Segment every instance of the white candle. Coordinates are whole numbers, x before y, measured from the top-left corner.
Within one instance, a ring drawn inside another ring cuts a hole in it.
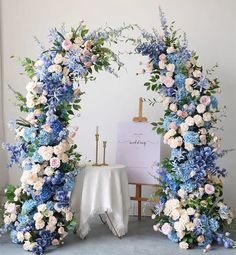
[[[96,134],[100,133],[99,132],[99,128],[100,127],[96,126]]]

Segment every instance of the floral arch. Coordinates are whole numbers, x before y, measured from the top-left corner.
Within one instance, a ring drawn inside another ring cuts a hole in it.
[[[73,215],[70,209],[69,193],[73,189],[74,177],[77,173],[77,163],[80,158],[72,139],[72,135],[68,128],[70,117],[80,108],[81,92],[79,86],[80,81],[86,82],[95,79],[93,74],[102,70],[113,72],[112,62],[117,64],[118,70],[122,65],[117,55],[109,48],[104,45],[110,42],[115,42],[129,26],[116,30],[110,29],[98,30],[90,32],[82,22],[77,29],[66,32],[64,28],[60,30],[52,29],[49,34],[49,41],[51,45],[49,49],[43,49],[39,57],[36,61],[27,58],[21,61],[30,80],[26,87],[27,91],[26,96],[14,91],[19,102],[20,110],[28,115],[16,121],[15,129],[17,141],[15,145],[4,145],[10,154],[10,164],[20,164],[23,171],[21,178],[21,186],[17,188],[9,186],[6,191],[7,200],[4,211],[4,221],[5,225],[1,232],[10,231],[12,242],[22,244],[24,248],[37,254],[43,254],[48,246],[61,244],[64,238],[74,226]],[[148,89],[159,93],[166,108],[164,116],[159,122],[153,124],[155,131],[164,135],[164,140],[171,148],[171,158],[164,159],[157,171],[157,177],[161,185],[156,195],[160,196],[160,201],[153,210],[153,217],[157,222],[154,226],[154,230],[160,231],[173,241],[178,242],[181,248],[189,248],[196,244],[203,246],[207,251],[214,240],[228,248],[236,245],[224,232],[224,226],[231,223],[233,216],[228,206],[222,200],[222,179],[225,175],[225,170],[216,166],[216,159],[222,155],[217,152],[218,144],[218,139],[211,131],[217,120],[215,113],[219,110],[215,94],[220,85],[217,79],[212,79],[203,73],[202,67],[197,64],[197,54],[188,50],[185,36],[182,40],[173,28],[173,24],[168,27],[163,12],[160,12],[164,35],[160,36],[155,30],[151,33],[141,30],[142,37],[134,40],[136,52],[149,57],[149,64],[152,68],[149,81],[144,84]]]

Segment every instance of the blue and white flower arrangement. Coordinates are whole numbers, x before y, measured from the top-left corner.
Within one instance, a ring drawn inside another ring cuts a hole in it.
[[[154,230],[161,232],[171,240],[179,243],[180,248],[187,249],[197,245],[204,247],[205,252],[209,250],[214,242],[222,244],[227,248],[236,247],[236,243],[229,237],[229,233],[224,228],[230,225],[233,219],[233,214],[222,198],[223,191],[223,180],[226,174],[225,169],[221,169],[216,165],[216,161],[219,157],[219,139],[213,129],[216,125],[217,121],[218,104],[215,95],[219,90],[219,80],[211,78],[209,74],[203,72],[203,67],[198,64],[198,57],[196,53],[189,50],[186,38],[181,36],[174,30],[173,23],[169,26],[163,13],[160,8],[160,15],[163,34],[158,34],[155,29],[153,34],[143,31],[143,38],[139,40],[136,52],[149,57],[148,69],[144,70],[145,74],[150,72],[150,80],[144,84],[148,90],[157,91],[165,108],[164,116],[158,123],[152,123],[156,132],[164,136],[164,142],[171,147],[171,157],[164,159],[157,172],[157,177],[160,183],[160,188],[154,195],[159,197],[159,202],[154,208],[152,217],[155,221]]]
[[[73,214],[70,208],[70,193],[73,188],[74,178],[77,172],[80,156],[76,151],[77,146],[73,143],[74,131],[69,129],[70,118],[80,109],[81,94],[80,83],[95,79],[94,72],[105,70],[115,73],[111,63],[116,63],[119,69],[122,65],[118,57],[106,44],[114,42],[125,27],[114,30],[107,28],[91,31],[81,22],[77,29],[72,29],[66,33],[64,28],[59,30],[55,28],[50,31],[49,38],[50,45],[49,49],[43,49],[39,57],[36,61],[26,58],[21,61],[30,80],[26,86],[27,94],[25,96],[13,90],[19,102],[20,110],[27,113],[26,117],[10,123],[15,130],[17,143],[13,145],[7,144],[3,147],[10,153],[10,161],[9,166],[16,164],[20,165],[23,171],[21,178],[21,186],[16,188],[10,185],[6,191],[6,201],[4,211],[4,226],[0,232],[11,231],[12,242],[22,244],[24,249],[39,255],[43,254],[46,248],[51,245],[56,246],[62,244],[69,231],[74,225]]]

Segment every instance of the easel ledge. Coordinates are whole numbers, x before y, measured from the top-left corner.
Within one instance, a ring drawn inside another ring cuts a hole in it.
[[[143,197],[142,196],[142,186],[151,186],[155,187],[158,185],[156,184],[148,184],[132,183],[128,183],[131,185],[136,185],[136,189],[135,196],[131,196],[130,199],[134,201],[137,201],[138,203],[138,219],[140,222],[142,215],[142,202],[145,202],[149,200],[149,198]]]

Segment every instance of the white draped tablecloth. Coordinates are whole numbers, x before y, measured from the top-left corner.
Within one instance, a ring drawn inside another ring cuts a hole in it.
[[[75,180],[75,186],[71,198],[71,207],[75,214],[78,223],[77,228],[77,232],[83,240],[90,230],[89,221],[94,215],[107,213],[120,237],[126,234],[128,230],[128,223],[130,204],[130,200],[126,167],[122,165],[96,166],[87,165],[80,171]],[[107,222],[114,235],[116,234],[108,219]]]

